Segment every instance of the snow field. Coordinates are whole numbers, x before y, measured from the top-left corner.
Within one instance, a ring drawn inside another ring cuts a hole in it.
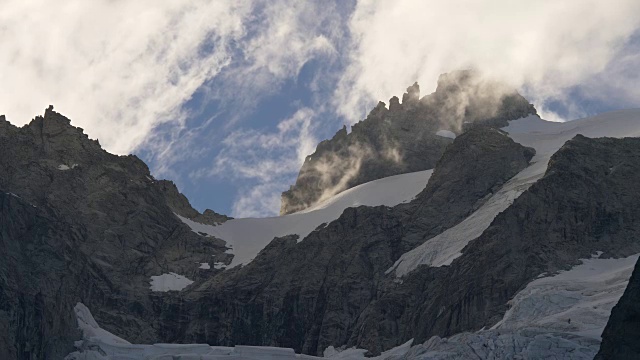
[[[424,189],[433,170],[423,171],[393,176],[377,180],[351,188],[304,211],[283,216],[267,218],[254,218],[234,219],[217,226],[201,224],[180,216],[175,215],[197,233],[203,233],[226,241],[229,248],[234,257],[228,268],[249,263],[270,242],[276,237],[298,234],[300,241],[320,225],[337,219],[346,208],[360,206],[392,206],[409,201]]]

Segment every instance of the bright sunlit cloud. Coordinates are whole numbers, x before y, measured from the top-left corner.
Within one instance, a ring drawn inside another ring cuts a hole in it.
[[[340,112],[353,122],[362,117],[367,104],[399,94],[416,79],[428,93],[434,89],[439,74],[457,69],[473,67],[490,76],[499,78],[518,88],[526,86],[529,99],[542,108],[548,99],[566,100],[566,89],[584,82],[604,71],[628,39],[640,25],[640,2],[633,0],[601,1],[597,0],[537,1],[487,0],[416,1],[410,0],[388,1],[360,0],[350,23],[354,38],[353,50],[350,54],[351,63],[342,80],[336,99]],[[618,93],[637,91],[637,85],[621,83]],[[616,77],[607,81],[622,82],[625,77]],[[628,65],[640,65],[636,58]]]
[[[213,76],[230,61],[228,43],[243,36],[243,22],[250,9],[246,4],[233,2],[201,1],[178,2],[172,1],[90,1],[74,0],[65,2],[8,0],[0,13],[0,42],[2,46],[0,53],[0,84],[0,109],[13,124],[23,124],[42,112],[48,104],[54,104],[57,110],[72,118],[75,124],[85,128],[91,137],[98,138],[107,149],[116,153],[127,153],[140,143],[153,127],[162,122],[180,120],[180,107],[205,80]]]

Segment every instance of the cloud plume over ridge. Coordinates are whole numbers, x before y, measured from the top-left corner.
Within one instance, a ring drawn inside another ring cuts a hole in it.
[[[342,79],[336,98],[341,113],[353,122],[362,117],[362,109],[373,101],[401,93],[404,87],[416,80],[426,89],[433,87],[439,74],[461,68],[475,68],[492,77],[502,79],[514,87],[527,89],[527,93],[540,108],[548,100],[555,97],[564,100],[564,89],[585,82],[603,71],[631,36],[640,26],[640,2],[632,0],[618,0],[607,2],[592,0],[577,0],[559,1],[547,0],[523,2],[504,0],[471,1],[467,0],[437,1],[417,1],[403,0],[390,2],[369,0],[359,1],[350,23],[354,41],[350,65]],[[620,88],[620,93],[630,89]]]

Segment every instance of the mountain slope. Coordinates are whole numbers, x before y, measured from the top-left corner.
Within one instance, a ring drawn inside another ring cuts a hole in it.
[[[275,238],[290,235],[298,235],[300,241],[317,228],[337,219],[346,208],[361,206],[391,206],[410,201],[424,189],[431,175],[432,170],[418,172],[393,176],[373,181],[354,187],[301,212],[278,217],[264,218],[248,218],[231,220],[221,225],[215,226],[199,223],[180,216],[181,220],[191,227],[194,232],[207,234],[226,241],[226,246],[232,249],[228,252],[234,255],[232,262],[226,267],[231,268],[238,265],[248,263]]]
[[[151,324],[155,320],[146,313],[154,306],[148,284],[151,276],[175,271],[197,280],[202,274],[198,263],[215,259],[226,261],[224,242],[205,239],[195,234],[176,217],[164,190],[150,175],[147,166],[135,156],[114,156],[101,149],[97,141],[91,140],[78,128],[71,126],[69,120],[50,109],[20,129],[0,118],[0,202],[2,206],[0,244],[3,255],[0,266],[0,328],[6,336],[1,336],[0,358],[61,358],[72,350],[73,341],[78,335],[75,319],[70,315],[75,304],[80,301],[96,309],[94,313],[106,329],[113,330],[134,341],[152,341],[158,338]]]
[[[632,190],[636,179],[640,176],[640,165],[636,158],[640,151],[639,139],[590,139],[579,137],[567,143],[553,158],[546,175],[515,200],[513,205],[497,216],[481,236],[470,242],[463,250],[461,256],[445,267],[419,267],[402,278],[402,283],[396,283],[395,289],[382,295],[369,308],[356,339],[372,339],[357,345],[370,350],[379,345],[374,340],[399,334],[404,339],[413,337],[418,341],[423,341],[434,335],[445,336],[492,326],[502,318],[508,301],[523,287],[542,273],[552,273],[570,266],[598,251],[604,251],[603,256],[624,257],[639,253],[637,193]],[[626,166],[619,167],[617,172],[608,172],[611,158]],[[392,324],[404,324],[395,331]],[[389,313],[389,308],[398,309],[393,313]]]

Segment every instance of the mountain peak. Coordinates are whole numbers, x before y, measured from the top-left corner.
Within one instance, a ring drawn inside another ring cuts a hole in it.
[[[414,103],[418,101],[420,96],[420,88],[417,82],[415,82],[415,83],[407,88],[406,93],[403,94],[402,100],[402,104],[406,105],[410,103]]]
[[[384,102],[378,102],[365,119],[353,125],[351,134],[341,130],[332,139],[321,142],[314,153],[306,158],[295,184],[287,191],[282,194],[281,214],[287,214],[305,209],[320,201],[347,189],[370,181],[394,175],[425,170],[433,168],[447,146],[453,140],[438,135],[441,130],[458,134],[473,126],[482,125],[497,127],[508,126],[508,121],[536,114],[535,107],[513,89],[498,81],[485,78],[475,70],[463,70],[441,75],[435,92],[420,99],[420,88],[417,82],[407,88],[401,100],[395,95],[391,98],[387,109]]]

